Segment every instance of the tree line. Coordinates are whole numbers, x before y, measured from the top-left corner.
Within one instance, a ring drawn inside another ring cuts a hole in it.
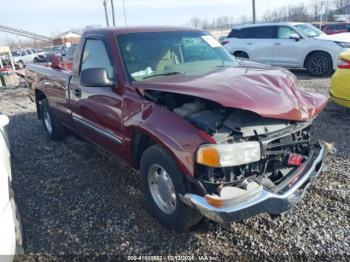
[[[264,13],[259,21],[260,22],[285,22],[289,21],[298,22],[319,22],[321,18],[323,22],[330,22],[334,21],[334,15],[341,15],[350,14],[350,0],[311,0],[309,4],[302,3],[298,4],[293,4],[273,10],[269,10]],[[238,24],[245,24],[251,22],[251,18],[245,15],[239,17],[229,16],[223,16],[210,19],[197,17],[192,17],[188,24],[192,26],[205,29],[226,29]]]

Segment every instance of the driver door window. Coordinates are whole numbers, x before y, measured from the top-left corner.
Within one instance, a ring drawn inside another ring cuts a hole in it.
[[[297,34],[292,28],[288,27],[278,27],[278,39],[290,39],[290,37]]]
[[[81,63],[81,71],[85,69],[92,68],[105,68],[107,71],[108,77],[111,79],[115,78],[114,77],[113,71],[113,67],[111,63],[104,43],[102,40],[92,39],[87,39],[85,45]]]

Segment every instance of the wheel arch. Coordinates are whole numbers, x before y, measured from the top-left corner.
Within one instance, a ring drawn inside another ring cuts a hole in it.
[[[307,59],[313,54],[319,52],[325,53],[331,57],[332,63],[332,68],[334,68],[334,60],[332,54],[327,50],[321,49],[317,49],[315,50],[309,51],[305,56],[303,64],[303,67],[306,68]]]

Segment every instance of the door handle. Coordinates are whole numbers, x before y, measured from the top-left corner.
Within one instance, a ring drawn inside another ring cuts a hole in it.
[[[75,97],[80,98],[81,98],[81,89],[78,88],[74,90],[74,93]]]
[[[275,43],[276,46],[280,46],[282,44],[280,43]]]
[[[252,45],[254,43],[250,42],[245,43],[248,45]]]

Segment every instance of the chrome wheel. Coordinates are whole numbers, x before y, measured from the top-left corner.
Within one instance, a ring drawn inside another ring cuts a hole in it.
[[[312,74],[317,75],[322,75],[326,73],[328,71],[329,67],[329,63],[326,57],[321,55],[313,57],[310,63],[309,69]]]
[[[51,117],[47,109],[45,107],[44,113],[43,111],[43,115],[44,123],[45,127],[49,133],[50,134],[52,133],[53,127],[52,129],[52,124]]]
[[[148,184],[153,200],[162,211],[167,214],[170,214],[174,212],[176,208],[176,192],[172,181],[169,175],[166,170],[159,165],[153,164],[150,168],[148,172]]]

